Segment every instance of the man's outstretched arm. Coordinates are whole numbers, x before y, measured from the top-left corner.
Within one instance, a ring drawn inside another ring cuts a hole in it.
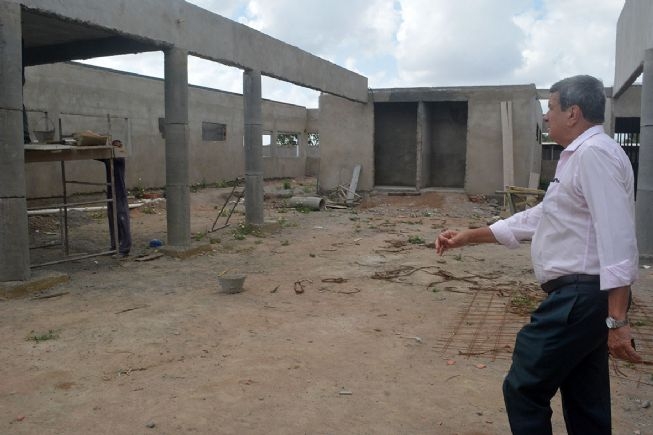
[[[483,243],[496,243],[497,240],[489,227],[482,227],[482,228],[463,230],[464,231],[446,230],[444,231],[437,236],[435,243],[436,252],[441,255],[447,250],[464,246],[468,244]]]

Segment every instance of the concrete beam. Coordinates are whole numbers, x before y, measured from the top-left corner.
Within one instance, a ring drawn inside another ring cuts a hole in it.
[[[122,35],[148,41],[161,47],[179,47],[198,57],[245,69],[259,71],[264,75],[343,97],[351,100],[365,102],[367,97],[367,78],[318,57],[253,29],[181,0],[68,0],[64,1],[40,0],[7,0],[11,2],[23,4],[28,8],[112,31]]]
[[[30,278],[29,259],[29,240],[26,199],[22,109],[23,104],[22,85],[21,11],[19,5],[0,1],[0,90],[0,173],[0,255],[0,281],[22,281]],[[9,58],[13,61],[4,61]]]
[[[154,51],[153,46],[134,40],[119,36],[96,39],[92,39],[67,43],[30,48],[25,50],[24,63],[28,66],[67,61],[73,59],[85,59],[112,55],[137,53],[149,51]]]
[[[639,77],[642,71],[645,51],[653,46],[653,33],[650,29],[653,21],[653,2],[646,0],[627,0],[621,12],[617,23],[614,89],[614,98],[618,97]]]

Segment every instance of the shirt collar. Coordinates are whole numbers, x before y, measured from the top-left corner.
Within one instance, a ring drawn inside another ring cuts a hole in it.
[[[571,152],[575,151],[578,147],[588,139],[593,136],[599,134],[604,133],[604,129],[602,125],[596,125],[589,128],[582,133],[569,145],[562,152]]]

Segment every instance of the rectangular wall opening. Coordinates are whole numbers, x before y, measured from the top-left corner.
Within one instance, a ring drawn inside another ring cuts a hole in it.
[[[424,137],[423,153],[424,161],[428,167],[423,172],[426,187],[464,188],[466,165],[468,105],[467,101],[445,101],[425,103],[426,125]]]
[[[383,186],[416,187],[417,159],[416,139],[417,135],[417,102],[399,102],[395,103],[374,103],[374,144],[375,186]]]

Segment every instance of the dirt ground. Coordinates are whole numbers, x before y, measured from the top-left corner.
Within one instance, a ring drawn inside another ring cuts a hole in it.
[[[275,195],[266,201],[265,217],[278,229],[249,235],[239,205],[227,228],[207,234],[230,188],[204,188],[192,194],[192,231],[198,243],[211,243],[212,251],[183,260],[167,256],[153,258],[150,240],[165,240],[165,202],[161,199],[131,210],[134,250],[129,258],[95,257],[34,269],[39,273],[54,271],[70,274],[69,282],[19,299],[0,299],[0,434],[509,434],[500,383],[508,369],[514,334],[541,293],[537,291],[529,260],[529,244],[513,251],[494,245],[472,246],[437,258],[431,243],[442,228],[464,228],[485,224],[501,211],[495,203],[453,192],[430,192],[417,196],[373,195],[354,208],[304,212],[288,208]],[[612,370],[614,434],[653,434],[653,367],[616,363]],[[105,216],[101,211],[71,214],[71,245],[77,253],[108,248]],[[653,360],[652,272],[644,267],[634,293],[639,347],[647,359]],[[245,273],[244,292],[225,295],[217,284],[218,275]],[[43,216],[30,219],[34,238],[55,237],[57,220]],[[291,181],[294,194],[310,195],[316,186],[313,179]],[[555,434],[565,434],[558,397],[553,404]],[[34,250],[33,260],[44,261],[60,255],[59,248]],[[282,180],[267,182],[267,192],[283,191]]]

